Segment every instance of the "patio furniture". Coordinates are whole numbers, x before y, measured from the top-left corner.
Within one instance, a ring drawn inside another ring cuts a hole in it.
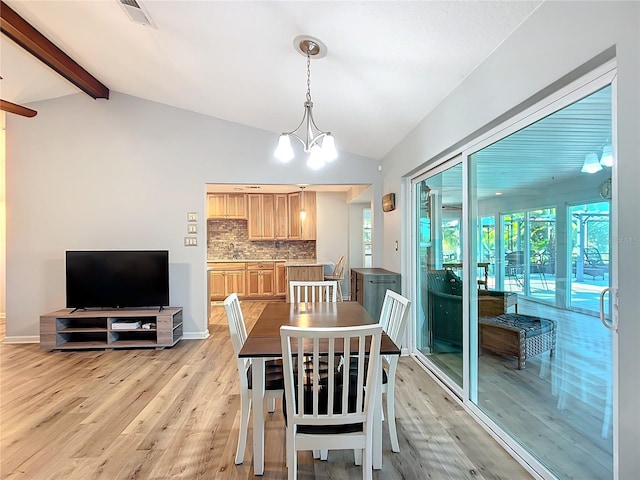
[[[508,278],[513,278],[517,285],[522,286],[524,281],[525,264],[525,260],[524,251],[514,251],[506,254],[505,258],[506,262],[505,269],[505,276]]]
[[[436,350],[442,348],[449,350],[453,347],[459,350],[462,345],[462,280],[449,269],[443,270],[430,270],[424,274],[422,281],[422,304],[423,312],[428,321],[430,338],[429,344]],[[480,289],[478,291],[478,317],[488,317],[507,313],[508,309],[513,306],[517,313],[517,294],[513,292]]]
[[[584,256],[583,273],[590,276],[595,280],[596,277],[602,276],[603,281],[604,279],[604,274],[609,272],[609,266],[604,262],[598,248],[584,248]]]
[[[518,370],[524,369],[526,359],[547,351],[553,356],[555,347],[556,335],[556,324],[553,320],[527,315],[511,313],[507,313],[493,317],[485,317],[479,319],[479,336],[480,348],[489,350],[499,354],[516,356],[518,363]]]

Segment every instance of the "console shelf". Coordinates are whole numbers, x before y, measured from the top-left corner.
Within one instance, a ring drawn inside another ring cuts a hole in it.
[[[183,336],[182,317],[182,307],[169,307],[160,311],[156,309],[129,309],[80,310],[74,312],[70,309],[63,309],[40,316],[40,345],[42,349],[51,350],[105,349],[128,348],[153,348],[160,349],[174,346]],[[156,324],[151,328],[142,328],[141,324]],[[132,324],[129,329],[127,324]]]

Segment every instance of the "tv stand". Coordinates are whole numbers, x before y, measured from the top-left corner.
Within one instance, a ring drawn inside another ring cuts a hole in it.
[[[40,316],[40,348],[48,350],[144,348],[161,349],[174,346],[183,336],[182,316],[182,307],[167,307],[159,311],[155,308],[151,309],[112,309],[90,310],[63,309]],[[142,328],[147,324],[153,325]]]

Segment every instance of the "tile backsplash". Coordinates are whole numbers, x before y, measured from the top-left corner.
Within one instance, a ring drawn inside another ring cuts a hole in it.
[[[244,259],[248,260],[257,259],[261,260],[268,259],[316,259],[316,241],[273,240],[259,241],[249,241],[248,234],[247,220],[229,220],[207,219],[207,246],[208,260],[214,261],[234,258],[240,260]]]

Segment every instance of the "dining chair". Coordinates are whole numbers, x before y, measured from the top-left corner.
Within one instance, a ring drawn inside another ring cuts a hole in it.
[[[338,301],[343,301],[343,297],[341,289],[341,283],[344,278],[344,274],[345,262],[346,260],[344,255],[341,255],[336,263],[332,274],[324,275],[324,280],[329,281],[333,280],[337,281],[337,291]]]
[[[280,330],[283,358],[285,395],[286,453],[289,480],[297,479],[297,452],[302,450],[321,451],[340,449],[354,449],[356,464],[362,463],[363,479],[372,480],[373,428],[375,400],[380,395],[379,384],[381,326],[377,325],[327,328],[319,328],[282,326]],[[339,353],[344,355],[348,364],[358,366],[352,369],[338,369]],[[325,358],[329,359],[328,369],[322,364]]]
[[[251,407],[252,371],[251,358],[239,358],[238,355],[246,340],[247,333],[243,315],[237,293],[232,293],[223,301],[228,320],[231,339],[236,358],[239,377],[241,406],[240,411],[240,424],[238,442],[235,460],[235,464],[242,464],[246,446],[247,433]],[[284,382],[282,360],[276,359],[265,362],[265,398],[269,400],[268,412],[275,412],[275,399],[284,397]]]
[[[398,347],[402,349],[402,344],[411,301],[399,294],[387,288],[385,295],[379,321],[383,330]],[[397,434],[395,416],[395,379],[397,367],[399,359],[399,355],[382,355],[382,365],[384,372],[382,383],[382,393],[386,395],[387,412],[386,416],[393,452],[399,452],[399,444]]]
[[[337,295],[338,285],[336,281],[289,281],[289,303],[295,303],[308,302],[317,303],[333,303],[337,302]]]

